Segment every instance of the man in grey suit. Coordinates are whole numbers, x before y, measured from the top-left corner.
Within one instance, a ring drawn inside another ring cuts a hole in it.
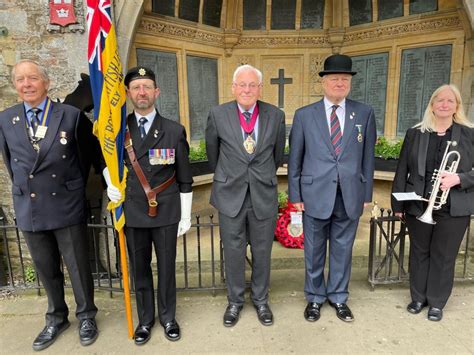
[[[374,148],[376,137],[374,110],[369,106],[346,98],[349,93],[353,73],[351,58],[345,55],[332,55],[325,60],[323,71],[318,74],[322,77],[324,97],[321,101],[301,108],[296,111],[290,136],[290,151],[288,176],[289,188],[289,199],[299,211],[304,211],[303,220],[305,239],[305,260],[306,274],[304,291],[308,303],[304,313],[306,320],[315,321],[320,318],[320,309],[327,299],[335,309],[338,318],[344,321],[351,321],[355,318],[346,303],[348,298],[348,287],[351,269],[352,248],[360,216],[372,198],[372,191],[374,167]],[[327,243],[329,240],[329,270],[327,283],[324,274]]]
[[[212,108],[209,114],[206,132],[206,147],[209,163],[214,172],[210,203],[219,210],[220,235],[224,248],[226,277],[229,303],[224,314],[223,324],[228,327],[235,326],[244,303],[246,249],[249,242],[252,256],[251,298],[260,321],[264,325],[273,325],[273,315],[268,304],[268,293],[270,273],[271,252],[277,213],[277,182],[276,171],[282,160],[285,142],[285,114],[273,105],[258,100],[261,93],[262,75],[260,71],[249,65],[243,65],[236,69],[233,77],[232,90],[235,100]]]
[[[89,264],[86,225],[86,215],[84,155],[86,148],[82,147],[78,138],[79,132],[83,132],[83,140],[89,142],[94,139],[90,130],[81,129],[81,118],[79,110],[71,106],[53,102],[48,98],[49,78],[46,68],[30,60],[22,60],[15,65],[12,71],[12,79],[19,97],[24,101],[0,113],[0,147],[4,161],[12,181],[13,202],[19,228],[22,232],[29,249],[33,261],[48,298],[48,309],[45,317],[46,325],[33,342],[33,349],[37,351],[44,349],[51,345],[70,324],[68,320],[69,311],[64,296],[64,275],[60,267],[61,255],[67,267],[77,305],[76,316],[79,320],[79,337],[82,345],[90,345],[96,340],[98,333],[95,318],[97,311],[94,301],[93,281]]]

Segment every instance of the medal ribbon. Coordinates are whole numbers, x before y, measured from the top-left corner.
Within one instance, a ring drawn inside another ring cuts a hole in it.
[[[239,109],[237,109],[241,126],[245,133],[250,134],[253,132],[255,125],[259,112],[258,105],[256,105],[253,112],[249,123],[248,124],[242,112],[241,113]]]

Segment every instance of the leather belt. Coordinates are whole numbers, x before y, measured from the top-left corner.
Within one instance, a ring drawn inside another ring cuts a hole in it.
[[[174,171],[173,174],[170,178],[163,183],[156,187],[152,188],[147,180],[141,167],[138,162],[133,148],[132,141],[128,129],[125,134],[125,147],[133,168],[147,197],[148,203],[148,216],[153,217],[157,216],[157,208],[158,204],[156,200],[156,196],[160,193],[166,189],[176,180]]]

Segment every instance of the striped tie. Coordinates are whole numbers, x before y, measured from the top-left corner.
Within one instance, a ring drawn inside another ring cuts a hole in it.
[[[333,105],[332,107],[332,111],[330,116],[331,134],[331,141],[333,145],[336,155],[339,155],[341,149],[342,137],[342,133],[339,120],[336,111],[339,106],[337,105]]]
[[[36,134],[37,129],[40,124],[39,115],[39,114],[42,110],[38,108],[35,107],[30,109],[31,113],[32,112],[31,120],[31,124],[33,129],[33,133]]]

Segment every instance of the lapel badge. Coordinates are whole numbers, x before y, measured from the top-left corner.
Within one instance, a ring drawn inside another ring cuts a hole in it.
[[[15,125],[18,121],[19,123],[20,118],[17,116],[16,116],[12,118],[12,124],[14,124]]]
[[[363,126],[359,124],[357,125],[356,126],[356,127],[358,131],[357,139],[360,144],[363,140],[363,138],[361,128]]]
[[[60,142],[62,145],[66,145],[67,143],[67,132],[63,131],[61,131],[60,134]]]
[[[350,118],[351,120],[354,119],[355,115],[355,113],[353,112],[351,113],[350,114]]]
[[[158,135],[159,131],[155,129],[153,135],[155,139],[159,136]]]
[[[456,141],[452,141],[452,147],[456,147],[458,143]]]

